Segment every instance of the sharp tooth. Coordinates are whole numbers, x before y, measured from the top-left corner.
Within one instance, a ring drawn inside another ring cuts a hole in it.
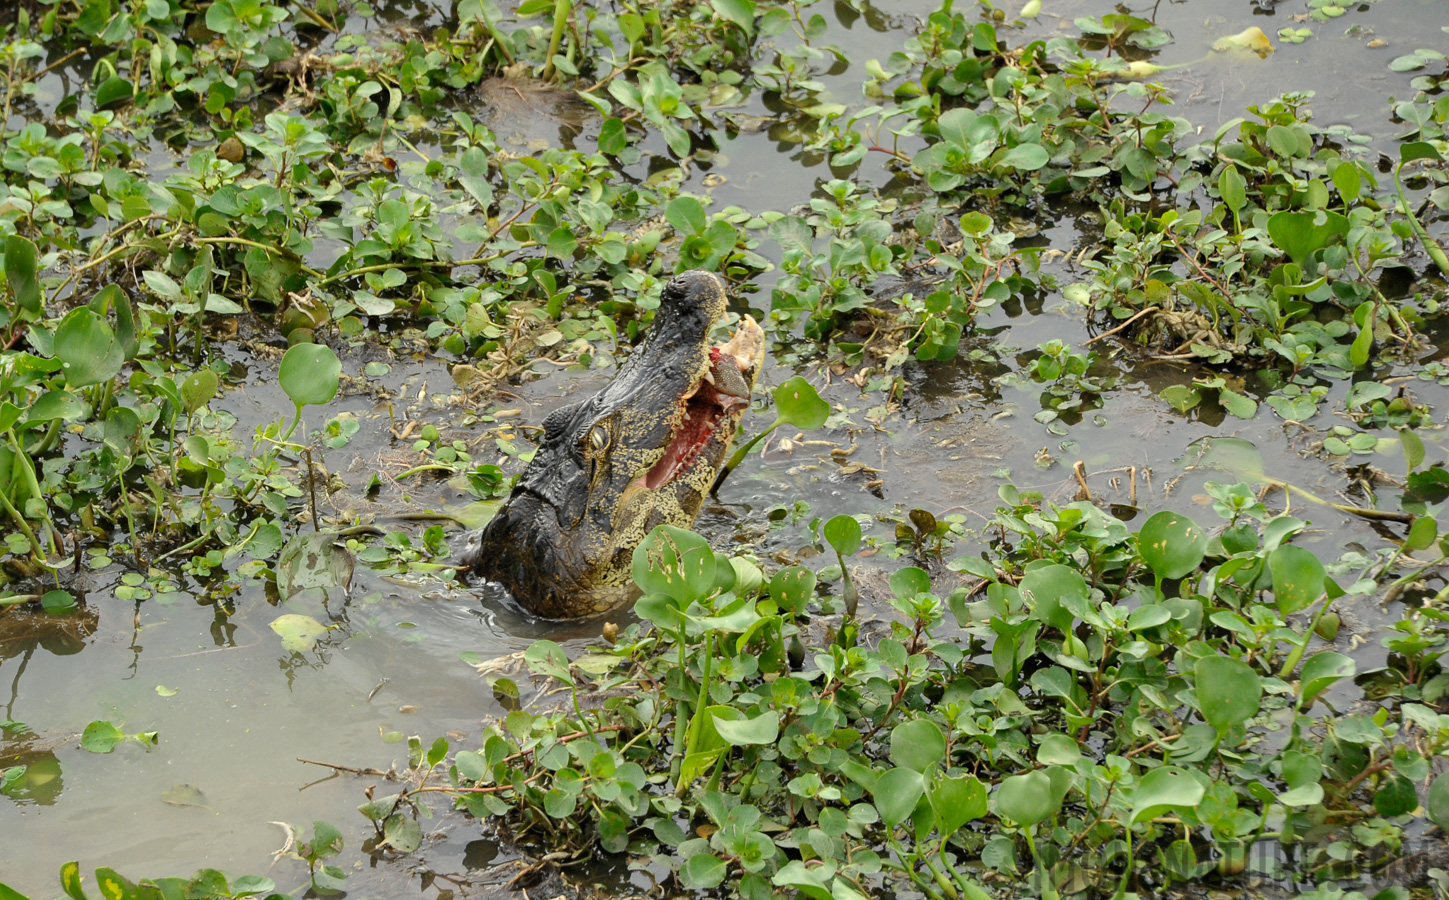
[[[704,373],[703,380],[712,385],[716,385],[714,374],[713,367],[709,367]]]

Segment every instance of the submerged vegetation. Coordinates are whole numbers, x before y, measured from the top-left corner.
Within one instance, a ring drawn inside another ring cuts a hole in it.
[[[606,371],[649,323],[668,275],[691,268],[720,272],[772,338],[775,429],[898,429],[909,390],[963,353],[1001,388],[1034,392],[1046,468],[1084,420],[1100,425],[1132,359],[1176,365],[1148,399],[1179,420],[1232,424],[1271,414],[1347,485],[1338,503],[1275,476],[1245,441],[1227,436],[1195,445],[1207,512],[1181,513],[1166,488],[1110,506],[1089,491],[1071,501],[1002,482],[999,507],[976,523],[941,509],[861,507],[818,519],[797,499],[769,516],[809,535],[795,557],[720,550],[686,530],[657,530],[634,555],[638,618],[582,654],[539,640],[522,657],[538,684],[480,663],[506,712],[474,750],[413,738],[398,789],[361,805],[376,858],[419,852],[433,801],[467,811],[545,866],[616,854],[636,884],[687,892],[850,900],[889,891],[938,898],[1161,895],[1184,883],[1238,888],[1259,877],[1323,899],[1448,891],[1449,679],[1444,654],[1449,477],[1427,388],[1449,382],[1437,349],[1449,267],[1442,221],[1449,204],[1449,69],[1440,51],[1408,48],[1385,64],[1404,78],[1380,111],[1395,141],[1314,119],[1311,93],[1270,94],[1206,131],[1177,112],[1156,55],[1176,39],[1152,20],[1119,12],[1077,18],[1043,39],[1026,27],[1042,8],[945,1],[864,68],[863,99],[834,97],[825,82],[850,62],[815,0],[638,3],[460,0],[427,22],[356,0],[23,0],[0,15],[0,526],[5,543],[0,615],[79,616],[86,572],[122,567],[128,601],[191,593],[230,615],[242,585],[262,580],[277,601],[350,584],[356,564],[419,583],[457,582],[443,527],[379,526],[348,499],[433,478],[484,504],[435,516],[475,525],[532,453],[496,399],[547,361]],[[344,478],[361,424],[346,397],[392,397],[394,363],[440,359],[452,372],[447,422],[391,432],[412,455],[394,471]],[[819,170],[806,205],[746,210],[711,198],[725,141],[764,126]],[[1313,0],[1292,27],[1207,41],[1205,65],[1253,66],[1274,44],[1302,42],[1364,10]],[[1090,336],[1021,352],[977,326],[1051,295]],[[200,874],[135,884],[104,868],[95,877],[106,897],[270,895],[272,879]],[[318,895],[347,890],[342,830],[323,821],[285,847]],[[346,623],[291,611],[270,624],[288,654],[307,654]],[[514,95],[567,139],[532,145],[478,105]],[[80,741],[91,752],[158,741],[157,731],[94,721]],[[1376,544],[1334,539],[1312,520],[1334,514],[1372,522]],[[899,561],[884,591],[856,583],[860,552]],[[24,799],[38,775],[0,756],[0,794]],[[1070,209],[1082,239],[1067,253],[1042,237]],[[86,897],[74,863],[61,872],[67,896]],[[884,18],[868,4],[845,2],[833,14]],[[1383,609],[1369,627],[1345,625],[1366,606]],[[839,453],[841,478],[873,471]],[[28,734],[24,723],[0,717],[0,735]],[[257,415],[239,401],[260,380]],[[733,470],[765,436],[739,443]]]

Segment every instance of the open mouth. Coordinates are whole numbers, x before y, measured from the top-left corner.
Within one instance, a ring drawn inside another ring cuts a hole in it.
[[[726,344],[710,349],[710,365],[698,383],[680,398],[684,413],[660,459],[641,479],[642,487],[653,490],[669,483],[691,468],[713,437],[721,422],[749,405],[751,376],[760,364],[763,351],[763,332],[751,316],[745,316],[731,339]]]

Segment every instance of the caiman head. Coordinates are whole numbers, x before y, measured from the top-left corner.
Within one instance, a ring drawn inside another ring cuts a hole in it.
[[[542,443],[494,519],[471,539],[461,559],[475,574],[503,585],[527,610],[547,618],[572,618],[604,612],[633,596],[631,565],[633,549],[659,524],[691,527],[726,455],[763,362],[763,331],[746,315],[728,344],[711,348],[707,339],[727,307],[723,282],[713,274],[695,271],[676,276],[666,284],[650,330],[606,387],[586,400],[556,410],[544,419]]]

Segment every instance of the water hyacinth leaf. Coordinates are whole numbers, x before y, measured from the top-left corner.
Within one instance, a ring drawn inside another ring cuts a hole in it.
[[[828,544],[842,557],[854,554],[859,547],[862,539],[862,530],[858,521],[853,516],[841,514],[828,519],[822,529],[823,535]]]
[[[219,380],[215,371],[208,368],[201,369],[184,379],[177,389],[187,414],[193,414],[198,410],[206,406],[216,395],[219,384]]]
[[[1411,551],[1417,551],[1426,549],[1433,545],[1438,537],[1436,520],[1431,516],[1424,515],[1415,518],[1410,527],[1409,532],[1403,544],[1405,549]]]
[[[1202,561],[1207,547],[1207,536],[1191,519],[1173,511],[1161,511],[1149,518],[1139,533],[1139,551],[1143,559],[1160,579],[1174,579],[1183,577],[1196,569]]]
[[[1059,733],[1052,733],[1043,737],[1037,752],[1037,760],[1040,764],[1063,766],[1069,767],[1075,765],[1082,755],[1078,742],[1068,735]]]
[[[896,597],[907,598],[913,597],[930,590],[930,576],[922,569],[915,566],[906,566],[892,573],[889,579],[889,586]]]
[[[1059,803],[1055,797],[1050,776],[1046,772],[1038,770],[1026,774],[1008,777],[1002,781],[995,794],[995,804],[998,814],[1021,826],[1030,827],[1042,821],[1056,812]]]
[[[1039,144],[1030,143],[1017,145],[1001,156],[997,163],[1000,166],[1009,167],[1019,171],[1026,172],[1039,170],[1046,165],[1050,157],[1046,149]]]
[[[688,890],[709,890],[722,883],[727,872],[727,866],[724,861],[709,853],[701,853],[689,858],[679,872],[681,884]]]
[[[1196,699],[1205,720],[1222,735],[1232,728],[1242,725],[1259,711],[1263,689],[1259,676],[1251,667],[1239,660],[1221,655],[1212,655],[1199,658],[1194,669]]]
[[[779,716],[777,712],[770,710],[756,717],[733,720],[712,716],[715,730],[719,737],[732,746],[769,745],[775,743],[779,732]]]
[[[1401,164],[1421,160],[1429,160],[1442,162],[1443,158],[1437,149],[1432,143],[1425,141],[1418,141],[1401,144],[1400,149]]]
[[[1407,468],[1411,473],[1423,462],[1425,455],[1425,449],[1422,439],[1412,430],[1406,428],[1399,431],[1402,449]]]
[[[124,363],[123,350],[111,327],[93,311],[86,307],[79,307],[67,314],[55,331],[53,347],[56,357],[61,360],[63,373],[68,386],[73,388],[82,387],[109,381],[119,373]]]
[[[0,900],[30,900],[27,896],[22,894],[6,885],[0,882]]]
[[[1273,592],[1279,611],[1285,616],[1307,607],[1324,594],[1326,572],[1322,564],[1313,553],[1300,547],[1285,544],[1278,547],[1267,558],[1273,586]]]
[[[799,566],[792,566],[779,570],[771,580],[769,589],[771,597],[780,609],[798,615],[803,613],[815,591],[817,576],[815,572],[807,568]]]
[[[1382,782],[1373,799],[1373,807],[1381,816],[1392,817],[1406,814],[1417,808],[1419,804],[1417,793],[1413,782],[1396,772],[1391,772]]]
[[[415,851],[421,845],[422,835],[420,824],[409,815],[399,812],[391,815],[384,821],[383,839],[379,844],[388,846],[397,852],[405,854]]]
[[[570,672],[569,660],[564,650],[557,643],[547,640],[539,640],[530,645],[524,653],[524,662],[533,673],[551,676],[564,684],[573,685],[574,680]]]
[[[896,726],[891,732],[890,745],[890,760],[897,765],[924,773],[934,770],[946,757],[946,739],[939,726],[928,719],[915,719]]]
[[[328,627],[312,617],[300,614],[285,614],[270,623],[270,628],[281,638],[283,647],[290,652],[303,653],[310,651],[318,639],[328,631]]]
[[[748,37],[753,35],[755,12],[755,3],[751,0],[711,0],[711,8],[719,17],[740,27]]]
[[[1224,203],[1231,211],[1236,212],[1242,209],[1246,202],[1246,183],[1236,167],[1230,165],[1225,167],[1219,178],[1218,185],[1219,194]]]
[[[1285,211],[1276,213],[1268,219],[1268,230],[1273,243],[1286,252],[1299,267],[1304,267],[1308,259],[1314,252],[1327,246],[1334,237],[1346,234],[1349,227],[1349,220],[1342,215],[1325,210],[1311,211]]]
[[[949,837],[967,823],[985,816],[988,811],[987,792],[984,784],[974,776],[953,776],[940,778],[928,790],[927,797],[935,816],[936,826],[942,837]]]
[[[1428,817],[1433,823],[1443,830],[1449,831],[1449,772],[1438,774],[1430,786],[1426,800],[1425,806]]]
[[[93,753],[109,753],[120,743],[124,740],[124,733],[116,726],[109,721],[99,720],[88,724],[81,735],[81,747]]]
[[[871,792],[875,807],[883,822],[890,828],[894,828],[911,815],[924,793],[924,782],[920,773],[911,768],[895,767],[881,774]]]
[[[782,383],[774,392],[773,396],[779,420],[804,430],[810,430],[821,427],[829,417],[830,405],[820,397],[813,386],[803,377],[795,376]]]
[[[1205,794],[1205,789],[1189,771],[1173,766],[1162,766],[1148,772],[1142,776],[1132,794],[1133,804],[1130,822],[1134,824],[1157,816],[1172,809],[1190,808],[1199,805]]]
[[[1300,679],[1300,708],[1311,704],[1316,697],[1335,682],[1343,678],[1352,677],[1356,674],[1356,663],[1351,657],[1332,651],[1323,651],[1316,654],[1303,663]]]
[[[682,608],[705,597],[715,582],[715,556],[705,539],[694,533],[668,525],[661,525],[649,534],[632,553],[632,573],[634,580],[645,593],[662,595],[671,599]]]
[[[1076,570],[1064,565],[1038,565],[1028,570],[1019,587],[1033,617],[1065,633],[1069,632],[1077,615],[1085,611],[1090,592],[1085,579]]]
[[[306,405],[322,405],[331,401],[336,395],[340,384],[341,364],[335,352],[324,344],[297,344],[286,351],[280,364],[278,377],[280,385],[299,410]]]
[[[10,235],[5,238],[3,243],[4,261],[4,276],[10,292],[19,306],[27,312],[37,314],[41,312],[42,297],[38,274],[38,251],[35,244],[28,239],[18,235]]]

